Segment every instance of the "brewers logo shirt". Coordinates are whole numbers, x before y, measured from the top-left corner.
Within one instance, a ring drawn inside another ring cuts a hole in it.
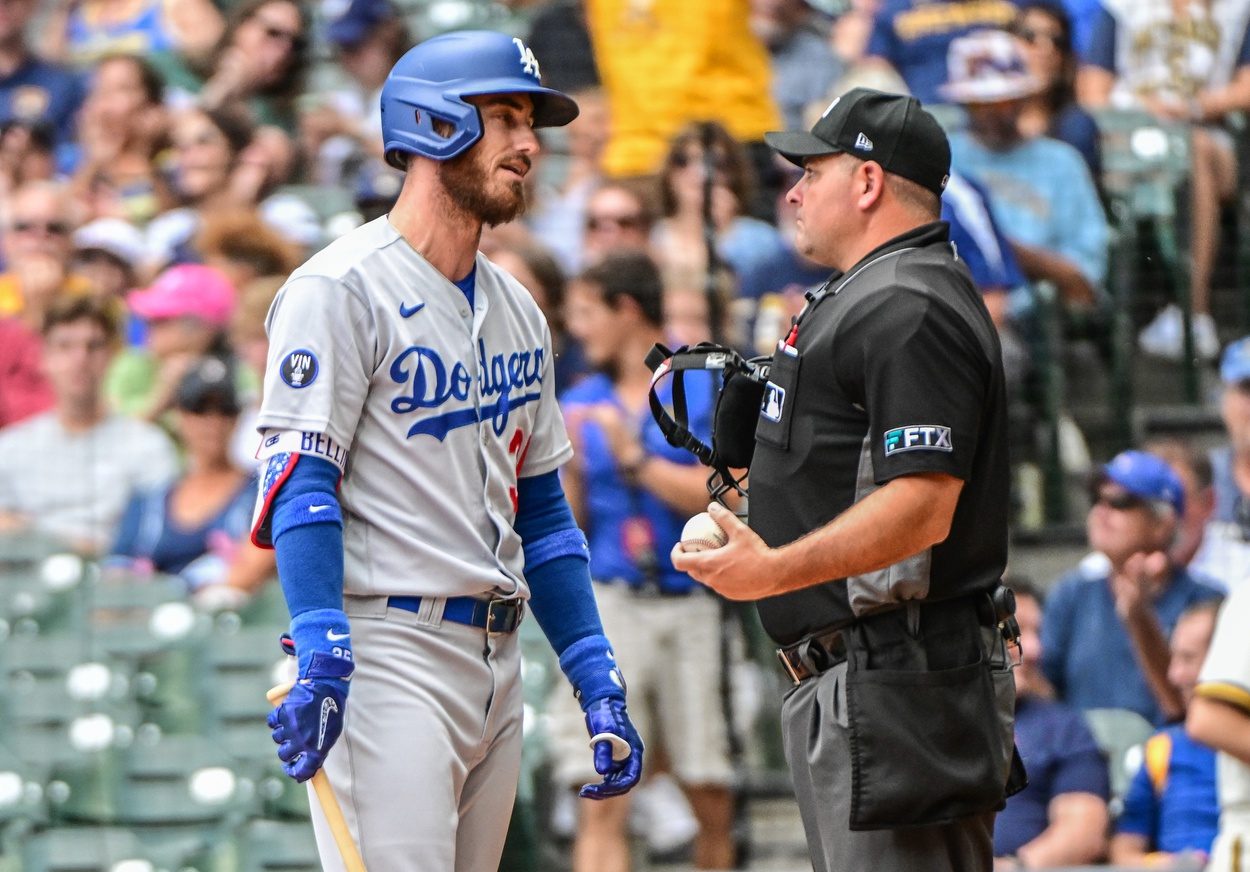
[[[521,540],[514,530],[517,479],[553,471],[573,454],[556,401],[550,334],[541,312],[525,288],[479,253],[474,302],[433,267],[382,217],[337,240],[296,271],[279,293],[266,321],[271,346],[258,429],[262,434],[261,456],[285,450],[322,457],[343,470],[339,496],[344,514],[345,590],[349,594],[455,596],[493,593],[526,595]]]

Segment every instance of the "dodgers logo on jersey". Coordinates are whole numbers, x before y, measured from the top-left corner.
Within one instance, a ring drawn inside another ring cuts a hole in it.
[[[284,357],[280,366],[280,374],[284,383],[293,388],[299,389],[311,385],[315,380],[319,372],[319,366],[316,356],[310,351],[306,349],[298,349],[289,353]]]
[[[489,420],[496,435],[504,434],[511,411],[540,398],[545,352],[543,347],[488,355],[484,340],[479,340],[477,385],[480,407],[468,406],[421,419],[409,427],[408,437],[423,434],[431,435],[442,441],[451,430]],[[408,414],[421,409],[438,409],[454,401],[471,401],[474,379],[463,360],[448,364],[437,350],[423,346],[411,346],[401,353],[390,366],[390,375],[393,381],[408,388],[408,393],[392,399],[391,410],[397,414]]]

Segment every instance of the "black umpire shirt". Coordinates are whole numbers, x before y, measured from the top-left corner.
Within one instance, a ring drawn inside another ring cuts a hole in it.
[[[910,599],[942,600],[989,589],[1002,578],[1007,556],[1009,478],[1003,366],[997,332],[965,265],[956,258],[945,221],[921,226],[882,245],[815,295],[797,322],[797,332],[776,350],[756,432],[756,447],[750,473],[750,525],[771,547],[786,544],[825,524],[877,488],[900,475],[945,472],[964,481],[947,540],[884,570],[831,581],[757,602],[765,630],[782,646]]]

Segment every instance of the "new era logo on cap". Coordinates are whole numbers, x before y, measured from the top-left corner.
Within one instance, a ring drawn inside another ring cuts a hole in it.
[[[932,115],[925,111],[916,98],[855,87],[831,103],[809,132],[791,131],[765,133],[765,140],[777,152],[801,168],[809,158],[846,152],[859,159],[874,161],[887,171],[910,180],[939,195],[943,191],[950,168],[950,149],[945,133]]]

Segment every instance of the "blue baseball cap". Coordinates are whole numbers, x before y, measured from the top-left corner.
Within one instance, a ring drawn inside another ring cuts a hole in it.
[[[1225,384],[1235,384],[1243,381],[1250,380],[1250,336],[1246,336],[1231,343],[1225,348],[1221,359],[1220,370],[1220,377]]]
[[[339,7],[342,11],[336,15],[330,15],[326,35],[329,41],[340,47],[359,44],[377,24],[397,17],[397,12],[388,0],[352,0],[348,2],[338,1],[327,4],[330,8]]]
[[[1146,500],[1165,503],[1171,506],[1179,517],[1184,511],[1184,489],[1180,478],[1166,462],[1155,455],[1140,451],[1128,450],[1117,455],[1100,470],[1099,479],[1117,484],[1133,495]]]

